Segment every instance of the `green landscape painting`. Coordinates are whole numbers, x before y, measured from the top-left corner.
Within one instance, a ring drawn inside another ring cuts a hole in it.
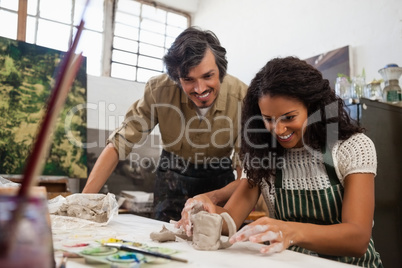
[[[60,51],[0,37],[0,174],[17,175],[24,173],[25,164],[32,147],[42,119],[44,115],[47,101],[55,82],[55,78],[60,61],[65,53]],[[53,140],[44,168],[42,175],[57,176],[63,176],[71,178],[87,178],[86,145],[86,109],[82,108],[86,106],[86,58],[83,62],[66,100],[65,104],[52,135]]]

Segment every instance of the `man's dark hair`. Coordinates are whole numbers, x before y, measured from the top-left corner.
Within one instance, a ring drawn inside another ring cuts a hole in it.
[[[179,77],[186,77],[191,69],[199,64],[205,56],[207,49],[210,49],[215,57],[215,61],[219,70],[219,76],[221,83],[226,74],[227,68],[226,49],[222,47],[216,35],[212,32],[208,30],[204,31],[194,27],[189,27],[180,34],[175,40],[163,59],[167,69],[167,73],[171,79],[180,84]]]

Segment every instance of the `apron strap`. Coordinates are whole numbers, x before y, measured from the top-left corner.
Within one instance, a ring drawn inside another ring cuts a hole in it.
[[[324,166],[325,166],[327,174],[329,177],[330,182],[332,186],[339,184],[339,180],[336,174],[332,155],[332,151],[329,147],[325,148],[325,152],[323,155]]]
[[[282,169],[278,168],[276,170],[275,177],[276,175],[275,182],[275,188],[282,188]]]
[[[339,184],[339,180],[336,174],[331,151],[329,148],[326,148],[322,150],[323,154],[323,163],[332,186]],[[278,188],[282,188],[282,169],[276,169],[275,177],[276,175],[275,182],[275,187]]]

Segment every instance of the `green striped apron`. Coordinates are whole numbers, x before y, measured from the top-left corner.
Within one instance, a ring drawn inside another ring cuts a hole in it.
[[[275,213],[276,218],[281,220],[325,225],[341,223],[342,202],[344,189],[340,183],[335,171],[331,154],[331,150],[327,149],[327,153],[323,154],[325,168],[330,180],[331,187],[320,190],[304,190],[306,189],[292,190],[282,189],[282,169],[276,169],[275,190],[276,194],[275,201]],[[323,257],[329,259],[356,265],[366,267],[383,267],[379,254],[375,251],[373,239],[371,238],[366,252],[361,258],[350,257],[322,255],[294,245],[289,247],[289,249],[298,252]]]

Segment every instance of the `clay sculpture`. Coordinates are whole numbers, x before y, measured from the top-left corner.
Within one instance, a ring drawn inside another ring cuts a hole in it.
[[[236,226],[233,220],[229,214],[225,212],[219,215],[219,214],[210,213],[205,211],[200,211],[191,215],[191,219],[193,226],[193,235],[190,237],[185,234],[182,230],[175,232],[168,230],[164,225],[160,232],[153,232],[149,235],[151,239],[160,242],[175,241],[177,236],[182,239],[191,241],[194,248],[198,250],[215,250],[227,248],[231,246],[229,239],[236,231]],[[229,232],[227,241],[221,240],[221,235],[223,220],[227,223]]]
[[[191,216],[191,219],[193,223],[193,248],[200,250],[214,250],[226,248],[230,247],[231,245],[228,240],[223,242],[221,239],[221,234],[223,219],[225,220],[228,226],[229,232],[229,239],[236,231],[236,226],[233,220],[228,213],[225,212],[219,215],[206,212],[207,211],[201,211]]]

